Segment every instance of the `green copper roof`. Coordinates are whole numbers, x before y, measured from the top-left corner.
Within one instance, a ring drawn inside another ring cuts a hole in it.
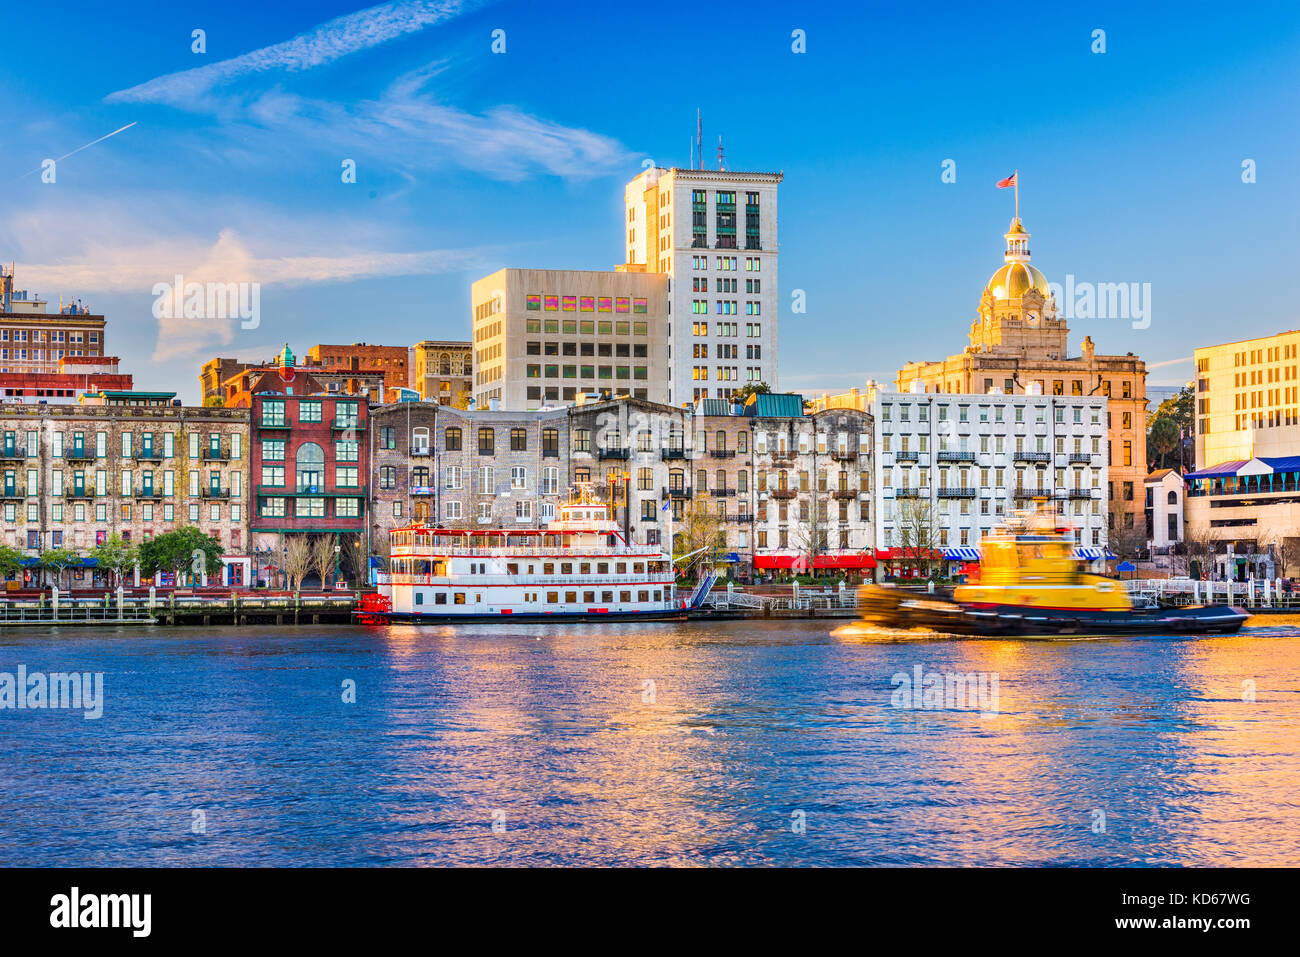
[[[286,342],[278,360],[278,364],[282,367],[291,367],[295,365],[295,358],[287,342]]]
[[[803,405],[803,398],[800,394],[754,393],[746,402],[746,414],[756,417],[800,417],[804,416]]]

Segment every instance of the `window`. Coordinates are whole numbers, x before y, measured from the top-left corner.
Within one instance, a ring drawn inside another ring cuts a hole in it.
[[[460,451],[462,448],[462,430],[458,427],[449,427],[445,429],[444,438],[445,449],[448,451]]]
[[[559,431],[555,428],[545,428],[542,432],[542,450],[544,456],[558,456],[559,452]]]
[[[424,455],[429,454],[430,448],[430,437],[429,428],[413,428],[411,440],[411,454]]]
[[[305,423],[318,423],[322,422],[322,402],[318,400],[302,400],[299,405],[299,421]]]
[[[526,429],[517,427],[510,430],[510,447],[511,451],[527,451],[527,434]]]
[[[519,466],[511,467],[511,490],[527,490],[527,471],[525,467]]]
[[[495,445],[494,436],[494,429],[490,427],[480,427],[478,430],[478,454],[483,455],[494,455],[494,449]]]
[[[284,426],[286,422],[285,411],[285,401],[278,399],[263,400],[261,422],[262,426],[277,427]]]

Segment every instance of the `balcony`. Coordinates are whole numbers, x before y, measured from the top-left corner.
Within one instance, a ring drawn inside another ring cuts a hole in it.
[[[98,496],[93,488],[86,488],[81,488],[66,489],[62,496],[67,499],[92,499]]]
[[[201,496],[203,499],[224,500],[230,498],[230,489],[206,487],[201,489]]]
[[[686,487],[662,487],[661,495],[661,499],[675,498],[684,499],[691,499],[693,496],[693,489]]]
[[[256,487],[256,495],[260,497],[332,497],[365,498],[367,494],[367,487],[363,486],[352,488],[339,488],[327,489],[323,486],[315,486],[297,489],[286,487],[275,487],[260,485]]]
[[[711,496],[715,498],[734,497],[736,494],[736,489],[732,488],[715,488],[710,491]]]
[[[769,490],[771,496],[776,499],[789,500],[796,498],[798,494],[798,490],[794,488],[778,488]]]
[[[838,461],[852,461],[856,460],[859,453],[855,450],[837,448],[832,450],[830,454],[832,459]]]
[[[972,452],[954,451],[938,451],[937,456],[937,462],[970,463],[976,462],[976,454]]]
[[[770,456],[773,462],[785,461],[792,462],[796,459],[796,452],[792,449],[786,449],[784,450],[774,450],[770,452]]]
[[[923,498],[922,489],[916,488],[901,488],[895,490],[895,498]],[[928,490],[925,495],[928,497]]]
[[[597,452],[597,459],[602,460],[612,459],[615,460],[627,460],[630,456],[630,449],[625,448],[600,448]]]
[[[1064,493],[1065,497],[1072,499],[1082,499],[1089,500],[1094,497],[1094,492],[1098,493],[1099,498],[1100,489],[1080,488],[1073,488]]]
[[[136,489],[133,495],[133,498],[147,500],[160,500],[164,497],[162,489],[148,488]]]
[[[734,458],[736,455],[736,450],[715,448],[709,451],[710,457],[717,459],[723,459]]]
[[[670,447],[661,449],[661,458],[665,460],[671,460],[684,459],[688,456],[685,449],[681,447]]]
[[[0,489],[0,499],[7,500],[22,499],[26,498],[25,489],[21,487],[7,485]]]
[[[93,461],[96,457],[94,451],[83,448],[76,448],[64,451],[63,458],[68,461]]]
[[[431,455],[431,448],[428,446],[416,446],[411,448],[409,454],[413,457],[423,457]]]
[[[272,418],[264,417],[256,423],[260,429],[267,430],[286,430],[290,429],[290,424],[285,418]]]
[[[858,490],[847,488],[839,488],[831,491],[831,498],[838,500],[854,500],[859,494]]]
[[[1092,456],[1087,453],[1072,453],[1069,457],[1070,464],[1080,464],[1087,465],[1091,464]]]
[[[752,513],[743,513],[729,516],[728,517],[728,521],[737,523],[746,524],[751,523],[754,517]]]
[[[1050,489],[1038,488],[1017,487],[1013,491],[1013,498],[1019,500],[1029,500],[1041,498],[1049,498],[1053,495]]]
[[[938,498],[943,499],[972,499],[976,498],[976,490],[973,488],[961,487],[941,487],[937,492]]]
[[[360,419],[346,418],[333,418],[331,425],[332,430],[358,430],[363,428],[363,424]]]
[[[1018,462],[1025,462],[1037,464],[1045,468],[1050,461],[1050,453],[1046,452],[1018,451],[1013,454],[1013,461]]]
[[[162,450],[150,448],[148,449],[139,449],[134,453],[133,458],[138,461],[162,461],[163,457]]]
[[[0,460],[26,460],[26,449],[13,445],[7,445],[0,449]]]
[[[903,450],[895,453],[895,460],[898,462],[919,462],[919,452]]]
[[[208,447],[202,450],[202,461],[223,462],[229,461],[229,453],[219,448]]]
[[[560,454],[559,448],[548,448],[544,447],[541,453],[543,458],[558,458]]]

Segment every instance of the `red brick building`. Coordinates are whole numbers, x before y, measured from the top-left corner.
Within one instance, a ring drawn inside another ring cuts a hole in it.
[[[63,356],[57,360],[57,371],[39,372],[0,372],[0,395],[5,401],[35,403],[44,401],[48,404],[71,404],[78,401],[78,397],[87,393],[105,391],[130,391],[133,387],[133,377],[129,374],[119,374],[119,357],[96,356]]]
[[[289,365],[259,375],[248,396],[251,409],[250,462],[254,507],[249,519],[257,577],[280,585],[292,536],[304,536],[313,544],[322,534],[342,548],[359,539],[368,552],[366,509],[367,501],[369,404],[364,395],[343,395],[321,391],[312,376]]]
[[[383,372],[385,388],[409,386],[409,371],[408,348],[404,346],[382,346],[363,343],[355,343],[348,345],[316,344],[308,350],[306,365],[319,367],[324,372]]]

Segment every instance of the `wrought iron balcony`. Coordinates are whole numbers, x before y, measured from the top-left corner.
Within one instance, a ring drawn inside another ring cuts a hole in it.
[[[905,450],[894,453],[897,462],[919,462],[919,451],[910,450]]]
[[[940,487],[937,492],[938,498],[943,499],[972,499],[976,498],[976,489],[968,487]]]
[[[230,490],[226,489],[205,487],[200,489],[200,494],[203,499],[207,499],[222,500],[230,498]]]
[[[1018,462],[1028,462],[1040,464],[1044,466],[1048,464],[1050,460],[1050,453],[1046,452],[1026,451],[1018,451],[1013,454],[1013,461]]]
[[[711,496],[715,498],[734,497],[736,494],[736,489],[732,488],[715,488],[710,491]]]
[[[0,460],[23,460],[27,457],[25,448],[14,445],[5,445],[0,450]]]
[[[622,460],[627,460],[630,455],[630,449],[625,448],[602,448],[598,449],[597,458],[601,460],[611,459]]]
[[[798,494],[798,490],[794,488],[777,488],[775,489],[769,489],[770,493],[773,498],[786,500],[795,498]]]
[[[230,457],[229,452],[219,448],[206,447],[202,451],[202,460],[207,461],[223,462],[229,461]]]
[[[1069,457],[1069,462],[1072,464],[1091,464],[1092,456],[1088,453],[1072,453]]]
[[[681,447],[669,447],[661,449],[661,458],[665,460],[684,459],[688,456],[685,449]]]
[[[973,463],[976,461],[976,454],[972,452],[956,451],[939,451],[937,454],[937,462]]]
[[[162,450],[153,448],[145,449],[137,449],[133,457],[138,461],[162,461],[163,457]]]
[[[64,450],[63,458],[68,461],[92,461],[97,457],[92,449],[79,448]]]
[[[693,498],[693,489],[686,487],[662,487],[661,498],[666,499],[670,498],[689,499]]]
[[[856,498],[859,494],[859,490],[850,488],[837,488],[831,492],[832,499],[841,500],[851,500]]]
[[[831,451],[830,455],[833,460],[842,461],[854,461],[858,456],[858,451],[845,448],[841,449],[837,447]]]
[[[900,488],[895,490],[895,498],[919,498],[923,497],[921,488]]]

